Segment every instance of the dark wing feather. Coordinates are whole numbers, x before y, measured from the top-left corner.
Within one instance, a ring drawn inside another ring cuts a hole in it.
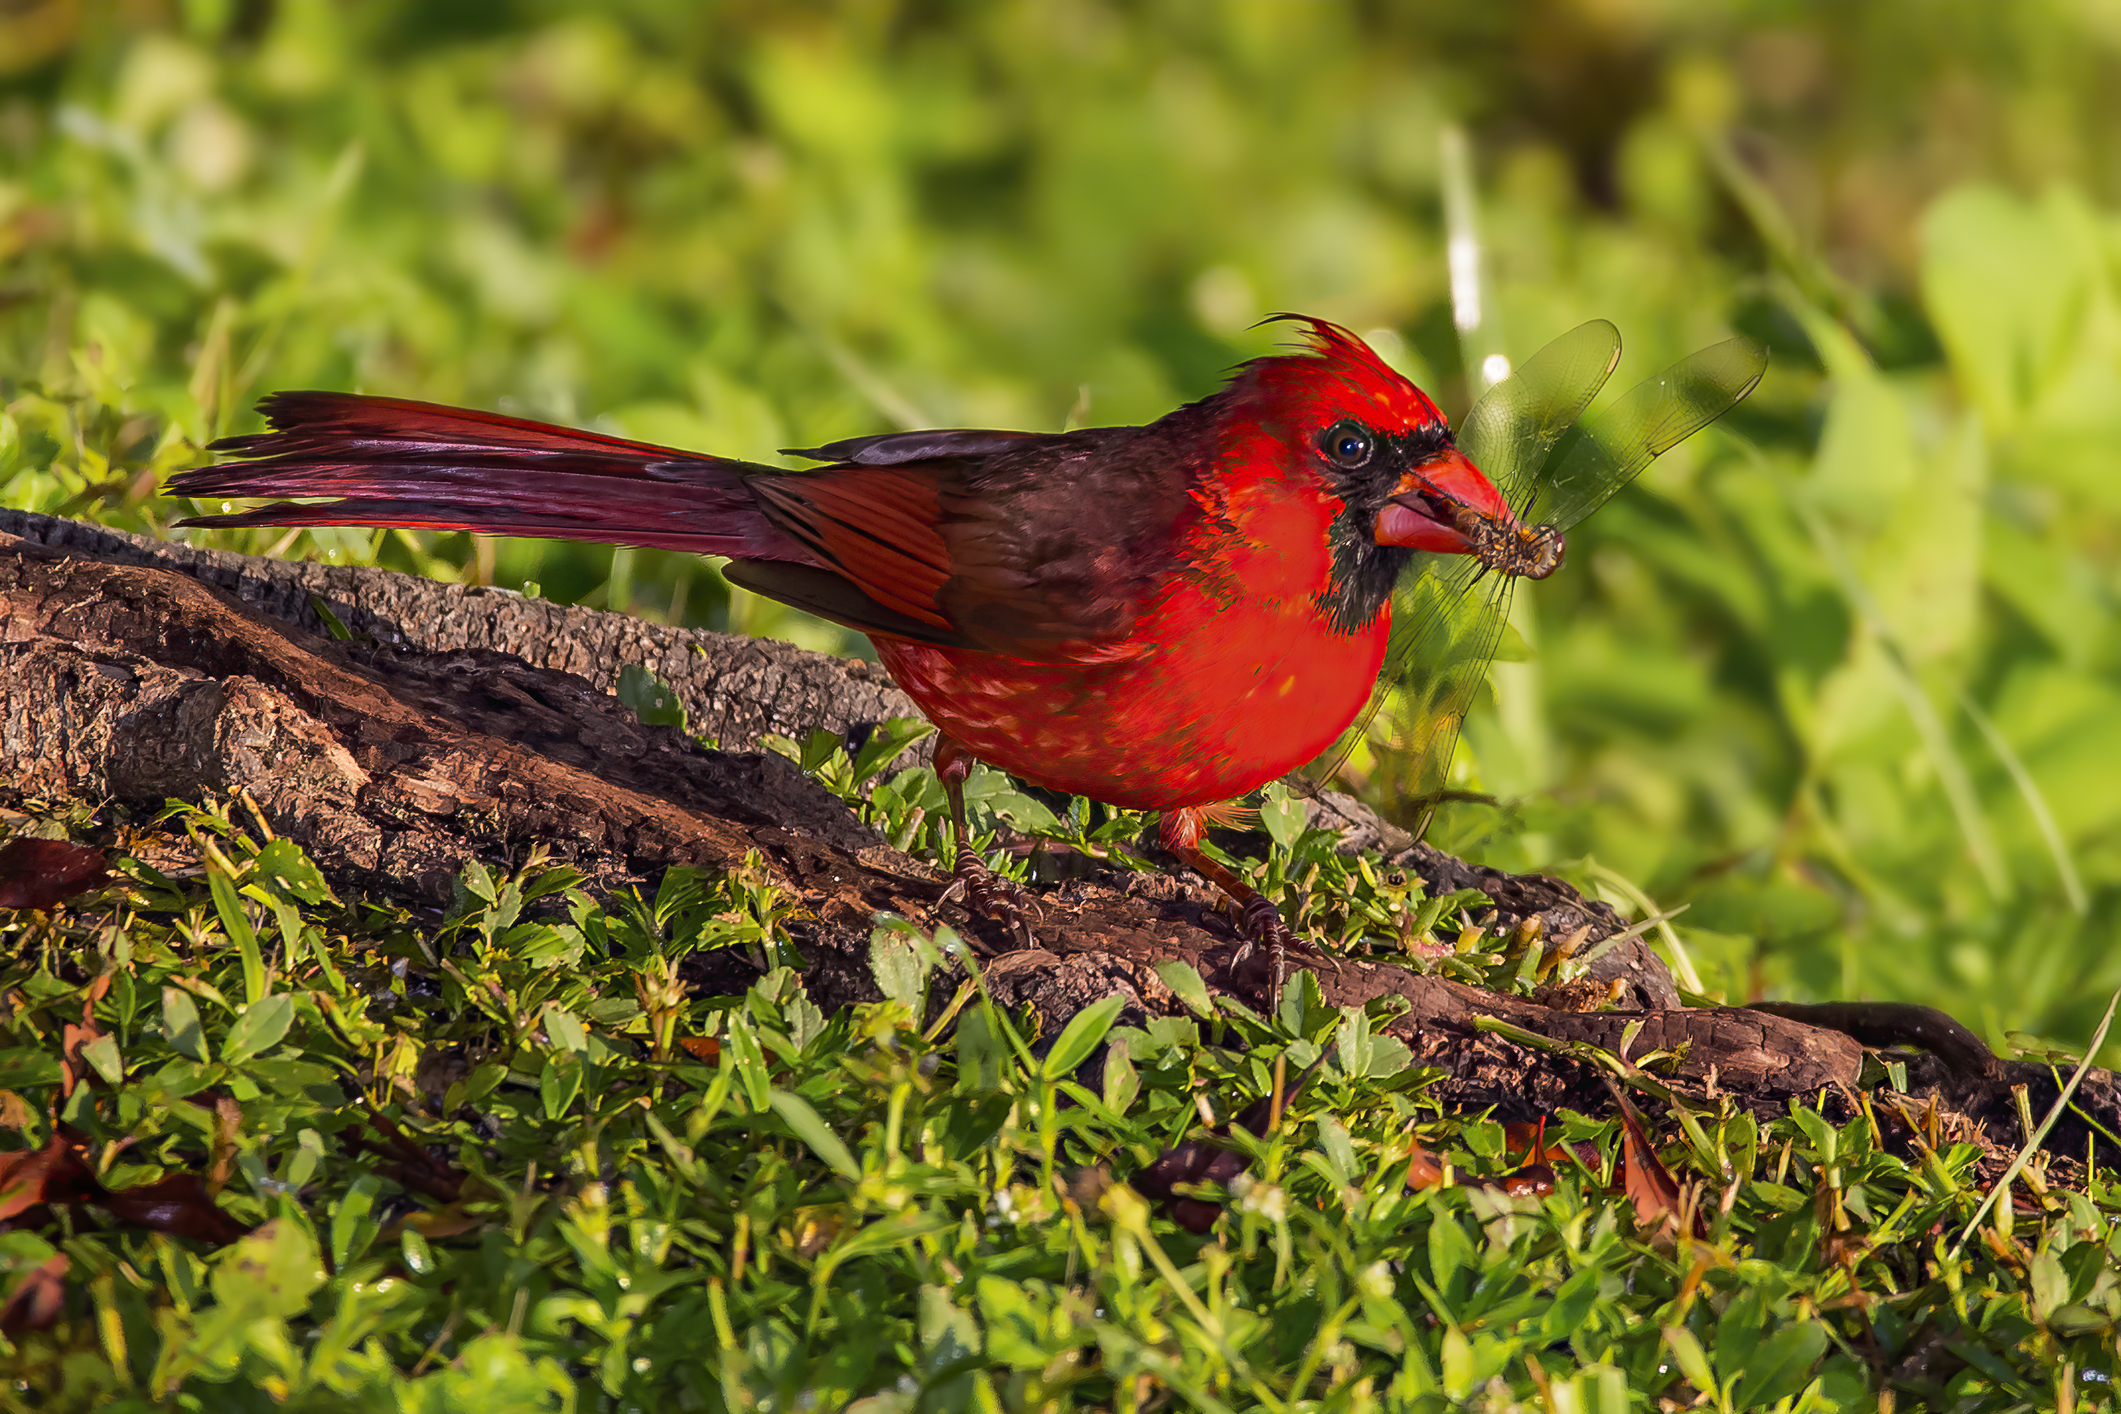
[[[860,465],[898,465],[948,458],[983,458],[1019,449],[1027,444],[1053,440],[1056,434],[980,429],[931,429],[844,439],[814,448],[786,448],[783,453],[815,461]]]
[[[1089,429],[987,459],[965,481],[944,488],[942,530],[955,570],[939,601],[953,621],[977,641],[1005,652],[1109,650],[1130,637],[1168,577],[1183,570],[1180,544],[1201,512],[1189,490],[1206,473],[1213,421],[1194,406],[1145,428]]]
[[[895,435],[987,451],[919,460],[873,459],[798,473],[753,477],[751,484],[775,524],[873,601],[921,624],[927,641],[952,641],[1033,661],[1108,658],[1128,642],[1164,578],[1179,567],[1178,551],[1189,517],[1199,513],[1187,489],[1204,464],[1198,437],[1207,424],[1177,413],[1148,428],[1094,429],[1065,434],[927,433]]]

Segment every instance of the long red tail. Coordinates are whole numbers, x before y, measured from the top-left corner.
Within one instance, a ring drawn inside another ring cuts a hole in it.
[[[216,441],[209,450],[240,459],[180,473],[167,484],[170,494],[202,499],[233,497],[335,497],[327,503],[283,502],[253,510],[187,519],[180,524],[229,527],[354,525],[447,530],[628,544],[750,559],[808,561],[812,558],[767,520],[744,480],[770,468],[488,413],[402,399],[309,391],[273,393],[259,405],[274,431]]]

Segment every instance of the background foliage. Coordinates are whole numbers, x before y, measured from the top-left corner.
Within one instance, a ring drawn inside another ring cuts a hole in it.
[[[1555,867],[1641,906],[1691,903],[1679,929],[1724,993],[1926,999],[1980,1024],[2082,1040],[2121,970],[2121,645],[2113,625],[2121,393],[2119,8],[2110,0],[1803,7],[1776,0],[1523,0],[1514,4],[648,3],[0,0],[0,499],[158,533],[183,510],[155,489],[273,388],[321,385],[465,401],[743,455],[923,422],[1042,427],[1149,419],[1270,345],[1251,321],[1285,307],[1346,321],[1458,412],[1478,362],[1605,316],[1630,340],[1618,387],[1735,328],[1768,340],[1777,360],[1756,397],[1573,533],[1570,568],[1517,600],[1528,659],[1501,665],[1468,730],[1468,780],[1507,802],[1447,818],[1443,841],[1510,867]],[[1886,1371],[1958,1408],[2109,1406],[2118,1288],[2109,1175],[2066,1195],[2035,1170],[1983,1215],[1971,1145],[1889,1152],[1876,1120],[1687,1115],[1663,1153],[1707,1218],[1697,1241],[1611,1191],[1626,1150],[1616,1124],[1560,1115],[1552,1193],[1406,1189],[1419,1143],[1477,1180],[1520,1162],[1498,1125],[1439,1114],[1366,1017],[1311,1006],[1300,983],[1273,1020],[1202,1006],[1130,1036],[1093,1091],[1067,1075],[1110,1012],[1031,1056],[1004,1015],[963,990],[954,1032],[914,1026],[932,953],[926,940],[880,931],[881,1004],[828,1020],[778,971],[745,998],[690,997],[674,969],[690,950],[777,942],[771,886],[672,873],[656,899],[594,904],[559,869],[467,870],[443,920],[331,897],[296,848],[210,810],[175,816],[197,847],[170,876],[134,859],[92,912],[0,914],[2,1408],[745,1408],[866,1396],[865,1409],[1193,1405],[1622,1409],[1705,1396],[1714,1408],[1872,1408]],[[222,537],[231,548],[384,563],[854,651],[836,631],[732,591],[706,562],[645,552],[337,531]],[[1186,1236],[1096,1171],[1127,1173],[1331,1041],[1343,1050],[1264,1141],[1211,1236]],[[1491,296],[1461,341],[1446,288],[1444,131],[1462,128]]]
[[[2121,641],[2114,629],[2121,312],[2115,293],[2119,11],[2101,0],[1868,6],[1560,0],[1502,5],[594,5],[213,0],[121,6],[55,0],[0,10],[0,491],[9,503],[158,531],[181,511],[154,488],[274,387],[331,386],[459,400],[771,460],[776,448],[921,422],[1043,427],[1152,418],[1268,344],[1253,319],[1289,307],[1350,322],[1456,412],[1470,393],[1448,302],[1438,150],[1446,123],[1466,125],[1493,299],[1480,337],[1519,357],[1586,317],[1612,318],[1630,341],[1617,387],[1736,327],[1770,341],[1776,364],[1742,414],[1674,454],[1573,536],[1570,569],[1519,598],[1532,660],[1503,666],[1468,731],[1471,780],[1516,804],[1446,820],[1442,840],[1504,865],[1616,871],[1682,919],[1712,986],[1733,995],[1891,996],[1938,1002],[1982,1026],[2081,1038],[2121,973]],[[256,532],[224,544],[381,562],[848,649],[836,631],[731,591],[707,563],[672,556],[426,536]]]

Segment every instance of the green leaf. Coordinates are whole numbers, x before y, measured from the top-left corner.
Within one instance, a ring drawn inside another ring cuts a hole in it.
[[[776,1089],[769,1094],[769,1104],[796,1135],[843,1178],[853,1182],[861,1178],[861,1171],[846,1146],[806,1100],[792,1092]]]
[[[115,1086],[122,1085],[124,1078],[124,1067],[116,1037],[105,1034],[83,1045],[80,1054],[106,1083]]]
[[[1279,1019],[1285,1028],[1298,1037],[1307,1039],[1311,1036],[1314,1025],[1328,1015],[1337,1017],[1337,1012],[1328,1012],[1324,1006],[1322,993],[1316,978],[1309,969],[1296,969],[1283,987],[1279,1007]]]
[[[172,1047],[181,1054],[201,1063],[210,1062],[211,1056],[194,1001],[188,992],[176,987],[163,987],[162,992],[162,1022]]]
[[[1702,1346],[1693,1333],[1684,1326],[1669,1325],[1662,1328],[1663,1339],[1680,1371],[1698,1392],[1708,1394],[1713,1400],[1720,1391]]]
[[[1124,1116],[1139,1094],[1140,1084],[1139,1074],[1131,1059],[1129,1041],[1114,1034],[1108,1046],[1103,1077],[1102,1103],[1114,1114]],[[1130,1036],[1140,1034],[1129,1031]]]
[[[1128,999],[1122,994],[1112,994],[1086,1007],[1071,1018],[1041,1064],[1041,1077],[1047,1080],[1055,1080],[1074,1071],[1101,1043]]]
[[[1752,1351],[1734,1391],[1734,1402],[1741,1408],[1765,1408],[1799,1393],[1811,1379],[1813,1370],[1828,1346],[1828,1333],[1821,1322],[1807,1320],[1775,1330]]]
[[[807,774],[814,774],[843,749],[843,740],[839,734],[823,728],[817,728],[811,732],[802,745],[798,760],[799,768]]]
[[[1455,1400],[1463,1400],[1470,1392],[1473,1385],[1473,1355],[1470,1343],[1457,1325],[1449,1325],[1443,1331],[1440,1350],[1441,1382],[1445,1393]]]
[[[330,1229],[330,1244],[335,1268],[341,1271],[365,1252],[379,1234],[380,1226],[370,1219],[381,1188],[381,1180],[373,1173],[363,1173],[350,1184],[333,1208]]]
[[[230,1030],[223,1044],[223,1058],[234,1065],[271,1049],[285,1037],[295,1017],[295,1002],[291,995],[282,993],[251,1003]]]
[[[1718,1317],[1713,1345],[1715,1368],[1736,1372],[1751,1368],[1751,1360],[1768,1319],[1768,1302],[1766,1296],[1758,1286],[1747,1286],[1736,1294]]]
[[[213,867],[208,870],[209,885],[218,915],[228,936],[237,946],[241,955],[246,1001],[254,1002],[264,997],[269,989],[269,980],[255,931],[245,911],[235,885],[221,869]]]
[[[986,1008],[982,1007],[967,1012],[958,1019],[954,1039],[958,1073],[956,1087],[958,1093],[999,1090],[1002,1086],[1011,1057],[1007,1044],[996,1032]]]
[[[228,1311],[242,1313],[246,1319],[294,1316],[307,1310],[310,1295],[326,1280],[313,1240],[301,1223],[273,1219],[223,1252],[215,1262],[212,1283],[217,1303]]]
[[[907,747],[933,733],[933,725],[918,718],[896,717],[877,724],[853,759],[852,780],[856,786],[864,784],[903,754]]]
[[[580,1052],[563,1051],[553,1055],[540,1073],[539,1088],[542,1109],[547,1119],[556,1121],[562,1119],[580,1091],[584,1070],[584,1063]]]
[[[904,929],[881,926],[872,931],[870,955],[871,968],[879,988],[887,999],[903,1007],[918,1025],[924,1014],[931,965],[923,956],[920,943]]]
[[[1013,790],[998,790],[985,797],[986,807],[1024,834],[1049,835],[1061,833],[1060,821],[1044,803],[1025,793]]]
[[[312,860],[292,840],[280,838],[268,842],[257,854],[252,878],[261,880],[274,892],[284,898],[313,905],[335,900],[321,872]]]
[[[734,1066],[753,1112],[762,1111],[767,1107],[772,1087],[763,1052],[753,1025],[748,1016],[733,1012],[728,1014],[726,1028],[723,1034],[725,1063]]]
[[[1921,221],[1923,294],[1957,375],[1997,433],[2009,433],[2063,367],[2073,335],[2078,336],[2085,307],[2104,278],[2106,256],[2099,234],[2099,219],[2078,191],[2059,185],[2038,201],[2028,201],[1999,186],[1969,183],[1946,194],[1931,206]]]
[[[1353,1184],[1362,1174],[1361,1166],[1347,1129],[1332,1115],[1322,1115],[1316,1124],[1320,1148],[1333,1170],[1335,1181],[1343,1185]]]
[[[564,1051],[579,1054],[587,1052],[588,1038],[581,1021],[566,1008],[554,1002],[548,1002],[544,1009],[545,1026],[554,1046]]]
[[[1351,1078],[1367,1076],[1370,1072],[1374,1051],[1369,1019],[1362,1007],[1348,1006],[1340,1009],[1342,1018],[1336,1034],[1338,1062],[1343,1073]]]
[[[1410,933],[1417,938],[1430,934],[1447,915],[1453,912],[1493,904],[1488,895],[1478,890],[1465,889],[1424,899],[1416,910],[1410,925]]]
[[[467,859],[460,872],[459,879],[466,893],[490,905],[496,900],[496,888],[490,873],[478,859]]]
[[[266,1089],[284,1097],[335,1100],[343,1094],[336,1086],[338,1073],[328,1066],[280,1057],[254,1057],[244,1067],[244,1074]]]
[[[505,1064],[490,1061],[474,1067],[467,1076],[452,1083],[445,1093],[442,1113],[453,1114],[463,1106],[479,1104],[507,1077],[508,1068]]]
[[[337,642],[352,642],[354,635],[328,602],[320,595],[313,593],[307,596],[310,605],[330,636]]]
[[[282,937],[286,967],[291,974],[305,960],[304,927],[299,909],[285,899],[274,897],[270,902]],[[320,954],[328,966],[328,954]]]
[[[992,1276],[981,1276],[975,1287],[985,1334],[985,1353],[991,1360],[1020,1369],[1038,1369],[1051,1359],[1041,1332],[1038,1316],[1021,1283]]]
[[[2056,1309],[2047,1319],[2046,1324],[2058,1339],[2068,1340],[2105,1334],[2115,1327],[2114,1318],[2082,1304],[2072,1303]]]
[[[417,1277],[431,1276],[437,1268],[432,1248],[424,1235],[409,1224],[400,1230],[400,1252],[406,1269]]]
[[[2035,1254],[2027,1269],[2027,1277],[2032,1311],[2036,1319],[2046,1323],[2055,1311],[2069,1302],[2070,1283],[2061,1262],[2050,1252],[2040,1252]]]
[[[1490,662],[1514,663],[1532,661],[1536,655],[1515,625],[1505,620],[1500,626]]]
[[[1810,1141],[1821,1162],[1828,1165],[1835,1164],[1839,1146],[1839,1133],[1816,1109],[1798,1105],[1793,1112],[1794,1120]]]
[[[875,1256],[903,1248],[929,1235],[956,1227],[957,1223],[945,1214],[915,1208],[861,1227],[835,1245],[830,1254],[836,1265],[851,1259]]]
[[[1293,848],[1300,839],[1307,825],[1308,816],[1305,801],[1291,796],[1285,784],[1278,780],[1265,787],[1259,809],[1261,824],[1276,846],[1286,851]]]
[[[1408,1046],[1396,1036],[1381,1033],[1371,1035],[1369,1042],[1370,1057],[1366,1075],[1373,1079],[1388,1079],[1408,1069],[1412,1064],[1412,1054]]]
[[[17,1091],[59,1084],[62,1074],[59,1059],[49,1052],[31,1048],[13,1048],[0,1051],[0,1088]]]
[[[616,692],[621,703],[633,711],[643,724],[672,726],[684,732],[688,726],[688,713],[676,692],[647,667],[629,663],[621,667]]]
[[[1216,1013],[1208,988],[1198,972],[1187,963],[1174,959],[1165,959],[1154,964],[1158,976],[1189,1009],[1202,1018],[1213,1018]]]
[[[586,940],[581,930],[571,925],[530,924],[510,930],[513,951],[524,963],[538,969],[573,969],[580,964],[586,945]],[[523,927],[531,928],[531,932],[521,933]]]
[[[1472,1277],[1476,1263],[1475,1250],[1455,1215],[1439,1211],[1429,1226],[1427,1248],[1433,1284],[1438,1292],[1449,1298],[1455,1281],[1461,1276]]]

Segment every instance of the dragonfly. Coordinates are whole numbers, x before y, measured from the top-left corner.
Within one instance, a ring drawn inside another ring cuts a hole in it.
[[[1450,771],[1464,718],[1487,678],[1519,579],[1543,579],[1561,566],[1566,533],[1635,478],[1651,461],[1731,409],[1755,389],[1768,363],[1766,347],[1740,336],[1698,351],[1638,384],[1595,415],[1584,415],[1620,360],[1621,338],[1613,323],[1596,319],[1559,336],[1486,392],[1461,421],[1456,444],[1506,497],[1524,529],[1476,542],[1474,555],[1415,554],[1394,585],[1394,631],[1378,685],[1364,711],[1328,752],[1299,773],[1299,787],[1311,792],[1338,776],[1351,754],[1366,744],[1404,764],[1402,778],[1412,788],[1397,812],[1419,839],[1441,803],[1452,798]]]

